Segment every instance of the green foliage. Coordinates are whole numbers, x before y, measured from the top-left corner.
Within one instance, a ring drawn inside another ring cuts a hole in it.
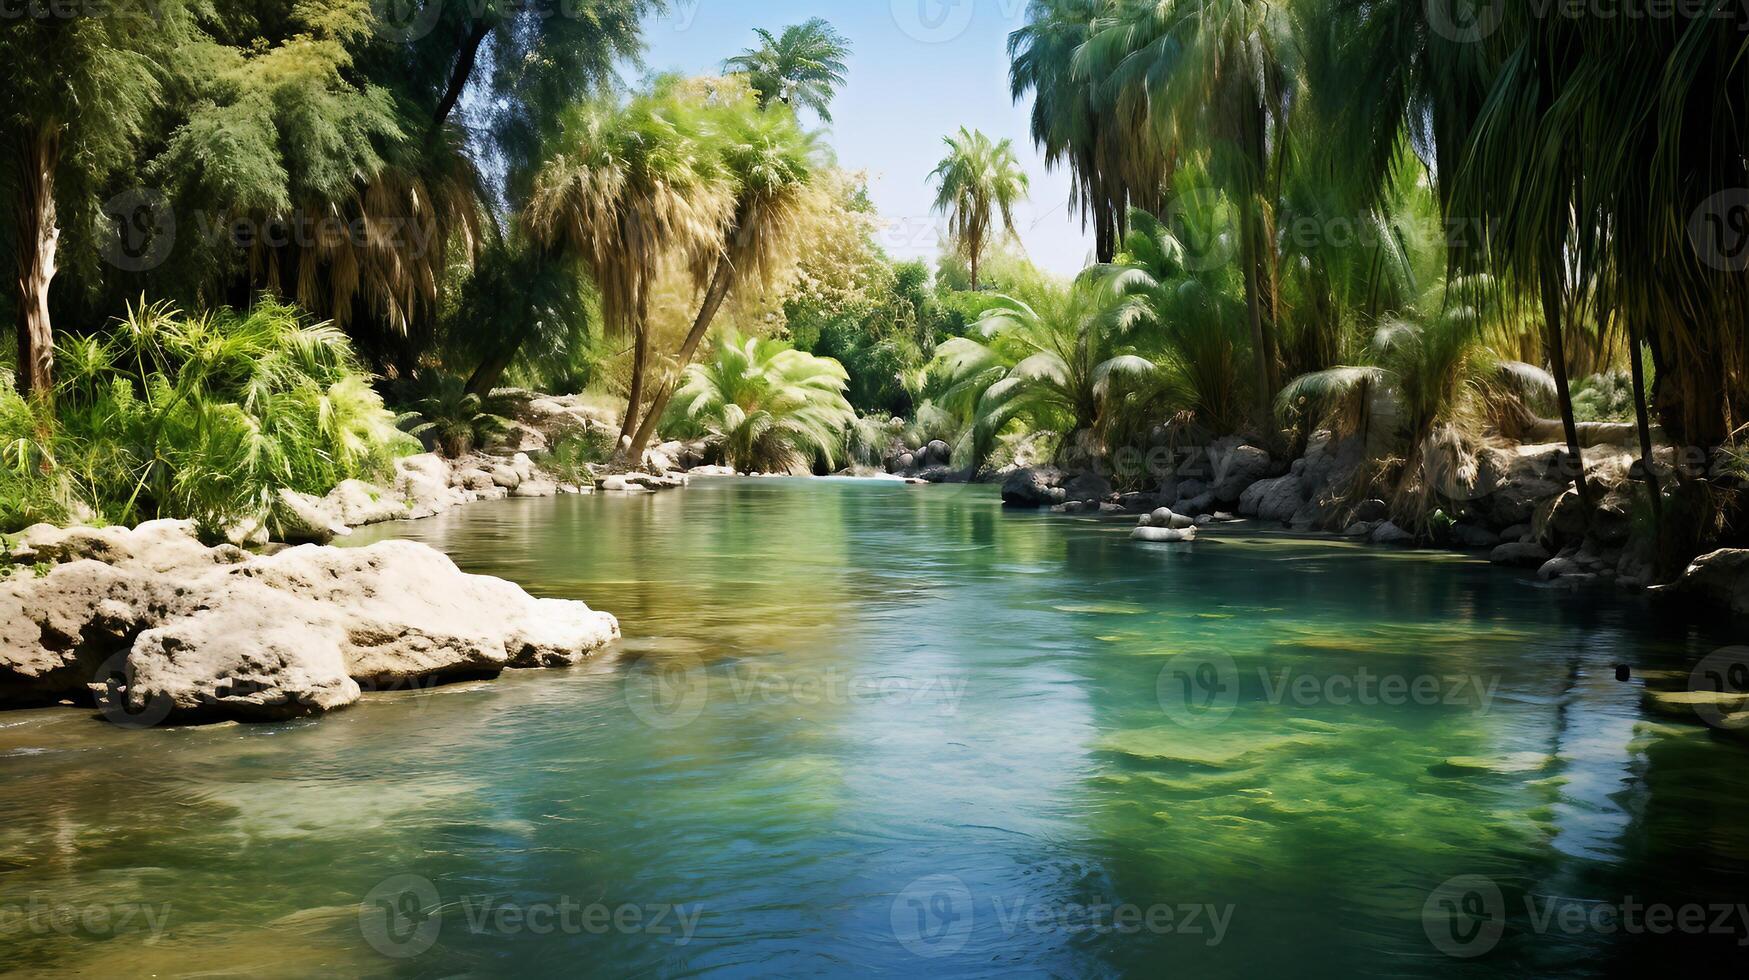
[[[466,382],[459,378],[438,372],[427,372],[416,376],[401,394],[410,410],[398,421],[408,434],[423,441],[445,456],[455,458],[485,446],[509,427],[509,420],[492,409],[485,398],[468,390]]]
[[[135,306],[107,335],[68,339],[59,348],[60,373],[52,414],[9,393],[0,402],[0,437],[5,443],[5,481],[21,495],[9,494],[0,521],[10,525],[75,516],[122,524],[160,517],[193,518],[209,531],[268,516],[280,487],[319,495],[347,478],[381,478],[396,455],[418,448],[397,430],[343,334],[329,324],[308,324],[294,308],[266,301],[248,312],[186,317],[164,304]]]
[[[814,18],[801,24],[788,27],[778,36],[764,29],[755,29],[762,45],[725,61],[725,70],[745,75],[762,108],[778,103],[796,108],[810,108],[825,122],[832,122],[829,108],[836,91],[845,84],[848,69],[845,62],[852,50],[849,41],[822,18]]]
[[[615,444],[612,434],[602,430],[592,429],[586,432],[566,435],[555,442],[549,451],[540,455],[538,462],[542,469],[563,483],[578,485],[593,485],[594,475],[590,467],[607,463],[614,454]]]
[[[943,139],[949,150],[930,178],[938,185],[934,208],[949,218],[948,234],[970,262],[971,286],[975,291],[979,286],[982,255],[1000,231],[1011,236],[1014,231],[1014,207],[1028,196],[1030,182],[1014,152],[1011,140],[992,141],[986,134],[962,127],[957,134]]]
[[[1616,422],[1631,421],[1634,417],[1634,395],[1630,376],[1624,372],[1612,372],[1592,376],[1576,384],[1573,394],[1575,417],[1582,422]]]
[[[690,366],[673,402],[676,421],[700,427],[721,449],[731,465],[743,471],[790,471],[808,465],[818,454],[833,466],[846,428],[856,421],[856,414],[844,397],[848,379],[838,362],[806,354],[776,340],[724,336],[709,359]]]

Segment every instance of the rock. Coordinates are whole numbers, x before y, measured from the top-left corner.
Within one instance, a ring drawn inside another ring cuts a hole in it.
[[[558,486],[553,482],[538,479],[521,482],[514,490],[510,491],[510,496],[514,498],[542,498],[555,496],[558,492]]]
[[[1749,615],[1749,549],[1724,549],[1696,558],[1675,584],[1657,591],[1694,596],[1731,609],[1735,613]]]
[[[597,482],[596,487],[599,491],[623,493],[646,493],[650,491],[643,487],[630,483],[624,475],[614,474],[600,478]]]
[[[277,539],[292,544],[307,543],[324,544],[339,536],[350,534],[349,530],[328,508],[326,501],[282,487],[278,493],[274,509],[273,522]]]
[[[1552,549],[1581,540],[1585,536],[1586,520],[1583,506],[1576,488],[1557,495],[1539,504],[1533,516],[1533,534],[1537,540]]]
[[[1198,531],[1195,527],[1181,529],[1158,527],[1138,527],[1133,531],[1131,536],[1132,540],[1154,543],[1181,543],[1196,541]]]
[[[1457,547],[1468,550],[1491,550],[1501,544],[1501,536],[1483,527],[1466,523],[1460,523],[1453,526],[1450,531],[1451,542]]]
[[[513,468],[503,465],[493,465],[489,471],[493,485],[508,490],[513,490],[522,482],[522,476]]]
[[[1216,464],[1212,491],[1217,503],[1226,505],[1237,504],[1245,489],[1266,476],[1271,469],[1272,461],[1268,453],[1262,449],[1248,445],[1239,445],[1220,457]]]
[[[81,526],[61,528],[46,524],[36,524],[20,532],[13,544],[12,557],[19,562],[40,563],[58,563],[79,560],[90,560],[111,564],[128,559],[133,555],[127,530],[115,527],[98,528]]]
[[[677,489],[685,485],[687,479],[683,476],[668,476],[634,472],[623,475],[625,482],[631,486],[653,491],[660,490]]]
[[[1125,513],[1125,509],[1120,503],[1110,502],[1098,504],[1099,512],[1104,515],[1117,515]]]
[[[1173,511],[1181,513],[1191,513],[1200,515],[1211,513],[1215,506],[1215,498],[1213,492],[1206,492],[1191,498],[1182,498],[1173,505]]]
[[[411,542],[389,542],[358,550],[297,546],[266,556],[250,556],[233,547],[204,548],[179,522],[157,522],[122,534],[132,556],[111,565],[83,558],[56,565],[45,574],[0,582],[0,706],[96,701],[111,720],[128,724],[221,719],[272,720],[326,712],[357,701],[361,685],[493,675],[506,668],[571,664],[618,636],[616,620],[576,602],[534,598],[508,581],[462,574],[443,554]]]
[[[1368,537],[1384,522],[1354,522],[1343,533],[1343,537],[1356,538],[1363,538]]]
[[[1374,544],[1403,545],[1414,543],[1415,537],[1392,522],[1386,521],[1378,526],[1371,532],[1370,539]]]
[[[1650,710],[1661,715],[1692,720],[1696,718],[1696,709],[1705,709],[1717,716],[1732,715],[1749,708],[1749,694],[1727,691],[1710,690],[1656,691],[1648,688],[1642,690],[1641,701]]]
[[[1004,481],[1001,493],[1004,505],[1016,507],[1042,507],[1063,503],[1068,496],[1060,486],[1063,477],[1060,471],[1053,467],[1022,467],[1009,473]]]
[[[1533,542],[1509,542],[1494,549],[1490,556],[1490,560],[1493,564],[1518,567],[1540,567],[1551,559],[1551,553],[1540,544]]]
[[[731,467],[719,465],[702,465],[694,467],[688,471],[688,476],[710,476],[731,477],[737,475],[736,471]]]
[[[1527,523],[1510,526],[1500,533],[1503,542],[1526,542],[1534,540],[1531,525]]]
[[[1390,516],[1389,506],[1385,501],[1376,499],[1368,499],[1357,506],[1354,515],[1354,520],[1358,522],[1371,523],[1387,521]]]
[[[1474,490],[1475,505],[1492,526],[1503,527],[1530,523],[1541,503],[1559,495],[1571,485],[1571,479],[1562,477],[1566,469],[1564,449],[1557,446],[1522,446],[1514,448],[1487,448],[1478,454],[1478,474]]]
[[[1106,478],[1094,472],[1083,472],[1073,477],[1062,486],[1068,500],[1095,502],[1102,501],[1112,493],[1112,486]]]
[[[512,421],[491,441],[494,447],[509,452],[545,452],[549,447],[549,441],[539,430],[521,422]]]
[[[1285,523],[1291,520],[1306,502],[1302,489],[1300,477],[1292,474],[1278,478],[1259,480],[1244,490],[1239,499],[1239,511],[1241,515]]]
[[[1555,557],[1541,565],[1538,570],[1538,577],[1545,581],[1549,581],[1577,574],[1581,571],[1579,564],[1571,558]]]
[[[916,468],[917,463],[916,456],[908,452],[898,455],[893,462],[892,467],[894,472],[903,472],[910,471]]]
[[[435,454],[423,454],[395,460],[396,474],[392,488],[396,496],[408,505],[410,519],[421,519],[434,516],[466,501],[465,492],[450,485],[451,472],[448,463]]]
[[[347,480],[333,488],[325,498],[326,508],[343,526],[360,527],[396,520],[407,519],[409,507],[387,490],[359,480]]]
[[[1153,527],[1175,529],[1187,529],[1197,526],[1195,520],[1175,513],[1171,509],[1162,507],[1155,510],[1148,517],[1148,524]]]
[[[1198,498],[1209,493],[1209,487],[1205,481],[1193,477],[1177,480],[1175,500],[1180,501]]]
[[[470,469],[466,470],[458,469],[451,478],[452,484],[467,490],[476,491],[485,491],[499,486],[490,471],[483,469]]]
[[[963,475],[946,465],[933,465],[919,471],[916,477],[926,483],[937,484],[943,484],[957,481]]]
[[[946,465],[951,462],[952,454],[952,448],[947,442],[940,440],[933,440],[922,450],[929,465]]]

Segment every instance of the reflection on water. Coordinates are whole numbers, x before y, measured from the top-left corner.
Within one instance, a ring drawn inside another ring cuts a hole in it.
[[[1680,669],[1725,639],[1636,602],[1555,592],[1474,561],[1238,533],[1183,546],[1136,546],[1123,525],[1002,512],[992,490],[799,481],[701,481],[683,494],[503,502],[372,533],[424,539],[472,570],[512,578],[540,595],[579,598],[620,615],[627,641],[582,668],[387,696],[319,721],[129,733],[67,710],[0,715],[0,967],[27,973],[340,973],[408,976],[751,973],[1114,974],[1404,976],[1574,971],[1623,976],[1654,966],[1740,964],[1749,904],[1749,751],[1699,730],[1650,719],[1614,668]]]

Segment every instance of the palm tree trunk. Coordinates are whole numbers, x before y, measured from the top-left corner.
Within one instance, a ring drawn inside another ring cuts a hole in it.
[[[1650,430],[1649,410],[1645,391],[1643,357],[1638,327],[1630,323],[1628,334],[1632,380],[1636,416],[1641,452],[1641,459],[1649,494],[1653,519],[1654,537],[1662,537],[1662,493],[1659,480],[1655,470],[1655,452]]]
[[[53,334],[48,303],[50,287],[57,270],[56,260],[59,235],[55,197],[55,177],[60,154],[61,130],[57,123],[49,123],[22,134],[18,148],[19,164],[16,297],[18,321],[18,389],[21,393],[47,395],[52,384]]]
[[[619,446],[625,446],[633,433],[640,417],[639,413],[642,404],[645,378],[645,365],[648,353],[648,337],[647,326],[640,320],[634,332],[632,372],[629,386],[627,406],[618,439]]]
[[[1576,469],[1575,480],[1585,519],[1588,523],[1594,508],[1586,478],[1584,460],[1579,440],[1567,370],[1564,331],[1564,294],[1563,281],[1558,258],[1551,258],[1542,276],[1542,298],[1548,347],[1569,455]]]
[[[1272,429],[1272,393],[1270,386],[1271,373],[1268,366],[1268,350],[1265,339],[1265,330],[1258,277],[1258,267],[1255,257],[1256,246],[1253,239],[1254,225],[1248,214],[1242,220],[1241,236],[1242,262],[1248,316],[1250,323],[1257,386],[1256,399],[1257,423],[1260,427],[1260,435],[1268,441],[1268,434]]]
[[[677,356],[676,372],[684,372],[691,362],[725,300],[734,283],[737,272],[727,257],[719,259],[698,315]],[[628,459],[641,462],[643,453],[679,384],[678,375],[659,391],[643,421],[638,427],[628,453]]]
[[[977,292],[980,287],[979,279],[981,246],[974,243],[969,249],[970,259],[971,287],[973,292]]]

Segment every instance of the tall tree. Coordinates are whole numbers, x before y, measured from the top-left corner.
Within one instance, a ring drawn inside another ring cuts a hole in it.
[[[725,61],[724,70],[745,75],[758,98],[761,109],[776,103],[813,110],[824,122],[831,122],[830,105],[838,89],[845,84],[848,70],[845,61],[851,53],[850,42],[824,19],[815,18],[801,24],[788,27],[778,36],[765,29],[755,29],[761,44]]]
[[[624,105],[602,99],[592,100],[567,113],[552,156],[539,171],[524,219],[539,244],[573,256],[588,269],[600,294],[604,326],[632,340],[631,382],[620,438],[627,441],[636,430],[644,397],[644,378],[649,356],[648,305],[652,286],[663,262],[673,256],[703,281],[713,269],[734,202],[732,185],[721,169],[720,155],[709,145],[695,113],[674,99],[670,81]]]
[[[930,177],[938,185],[935,209],[949,218],[949,236],[969,260],[973,290],[978,289],[981,258],[998,226],[1007,234],[1014,233],[1014,206],[1025,199],[1031,185],[1016,156],[1011,140],[992,141],[986,134],[962,127],[957,135],[944,138],[949,151]]]
[[[1274,227],[1288,113],[1298,90],[1292,25],[1282,4],[1265,0],[1162,0],[1119,7],[1099,24],[1079,55],[1093,76],[1104,78],[1112,99],[1146,99],[1163,145],[1194,146],[1205,156],[1208,173],[1239,207],[1239,257],[1243,268],[1257,378],[1258,422],[1267,437],[1273,430],[1272,402],[1280,383],[1278,262]]]
[[[685,372],[729,294],[740,285],[758,287],[771,284],[785,265],[794,263],[793,246],[803,223],[805,202],[817,165],[818,145],[814,136],[802,130],[790,110],[758,111],[748,102],[736,102],[710,112],[711,140],[734,191],[732,215],[722,234],[723,243],[697,315],[676,356],[676,370]],[[675,381],[661,389],[634,435],[628,458],[639,461],[667,406]]]
[[[185,0],[117,0],[101,9],[69,16],[59,6],[24,4],[0,34],[0,76],[7,96],[0,114],[7,141],[2,183],[12,190],[12,231],[7,246],[16,269],[14,281],[20,391],[46,393],[52,382],[54,334],[49,305],[50,290],[59,269],[63,227],[85,228],[95,224],[104,180],[133,160],[184,45],[198,34]],[[78,257],[94,262],[94,253]]]

